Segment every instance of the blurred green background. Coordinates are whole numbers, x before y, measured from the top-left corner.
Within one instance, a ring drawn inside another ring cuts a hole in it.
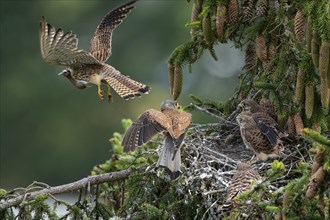
[[[184,25],[189,22],[192,3],[182,0],[141,0],[136,3],[136,8],[114,32],[112,50],[113,54],[107,62],[125,74],[152,87],[151,93],[139,99],[126,101],[114,94],[114,103],[99,100],[95,86],[82,90],[75,89],[68,80],[57,75],[63,68],[48,65],[42,59],[40,53],[38,28],[40,18],[43,14],[49,23],[66,31],[72,30],[79,37],[79,48],[88,50],[90,39],[103,16],[110,10],[126,1],[77,1],[54,0],[38,1],[0,0],[1,36],[0,40],[1,54],[1,87],[0,173],[0,188],[10,189],[15,187],[26,186],[36,180],[53,185],[63,184],[87,176],[94,165],[102,163],[110,157],[109,151],[110,145],[108,141],[114,131],[123,132],[120,122],[122,118],[135,118],[145,110],[151,108],[158,109],[161,101],[170,98],[168,87],[166,60],[175,47],[191,39],[189,32]],[[189,93],[217,100],[225,100],[231,96],[238,83],[238,74],[242,65],[243,52],[233,49],[229,44],[216,47],[219,62],[214,61],[206,50],[201,60],[194,64],[192,74],[187,73],[187,67],[184,68],[184,84],[183,91],[179,100],[181,105],[190,104]],[[192,122],[207,122],[216,120],[194,112]]]

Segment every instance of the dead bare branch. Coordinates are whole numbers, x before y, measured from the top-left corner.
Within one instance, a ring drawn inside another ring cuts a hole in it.
[[[19,195],[6,201],[0,203],[0,212],[8,208],[18,205],[23,202],[26,202],[32,200],[38,196],[43,195],[54,195],[77,190],[81,189],[87,186],[101,184],[101,183],[110,182],[116,181],[128,178],[131,174],[136,173],[140,173],[145,171],[146,167],[141,167],[137,168],[130,168],[125,170],[114,172],[103,174],[93,176],[89,176],[77,181],[70,183],[58,186],[52,187],[48,187],[32,192],[28,192]]]

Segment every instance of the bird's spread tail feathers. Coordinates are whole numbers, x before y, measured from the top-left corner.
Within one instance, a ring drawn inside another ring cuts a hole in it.
[[[102,81],[107,84],[111,86],[121,97],[127,100],[132,98],[141,96],[141,92],[146,94],[150,91],[150,87],[138,82],[131,79],[127,76],[120,74],[120,72],[114,68],[108,65],[104,66],[104,76]]]
[[[164,144],[159,157],[156,167],[164,167],[167,172],[172,180],[176,179],[181,173],[180,169],[181,165],[181,157],[180,150],[176,149],[173,138],[169,135],[166,135],[166,137],[164,141]]]

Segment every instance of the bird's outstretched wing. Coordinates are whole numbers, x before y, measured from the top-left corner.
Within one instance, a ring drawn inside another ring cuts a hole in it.
[[[44,60],[48,63],[54,65],[68,66],[72,67],[92,64],[97,65],[101,65],[99,61],[93,57],[90,53],[85,51],[77,49],[78,41],[76,35],[71,32],[65,32],[61,29],[57,29],[48,23],[46,21],[44,17],[42,17],[40,23],[39,33],[40,39],[41,53]]]
[[[125,152],[133,150],[138,146],[140,146],[145,143],[152,139],[153,136],[162,131],[168,131],[172,129],[172,124],[170,119],[164,114],[158,110],[150,109],[145,112],[136,119],[131,126],[126,132],[122,143]]]
[[[105,62],[111,55],[111,51],[112,33],[115,28],[127,17],[127,14],[135,7],[131,5],[138,0],[134,0],[122,5],[111,11],[104,17],[98,26],[95,33],[90,42],[90,53],[97,59],[101,62]]]

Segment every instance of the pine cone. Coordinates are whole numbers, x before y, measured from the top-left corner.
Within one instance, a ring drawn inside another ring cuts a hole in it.
[[[211,20],[210,15],[206,15],[203,19],[202,27],[203,29],[204,38],[206,42],[208,45],[212,45],[213,40],[212,31]]]
[[[294,29],[295,35],[297,40],[301,42],[302,41],[304,36],[305,28],[304,14],[302,10],[298,10],[296,13],[294,21]]]
[[[225,27],[227,14],[227,10],[225,6],[220,4],[217,6],[216,19],[216,29],[219,40],[224,40],[225,36]]]
[[[256,50],[258,58],[264,62],[267,62],[267,49],[265,41],[265,37],[261,34],[256,37]]]
[[[312,128],[314,130],[320,133],[321,133],[321,127],[320,123],[313,123]]]
[[[303,122],[299,114],[298,113],[294,115],[292,119],[293,119],[295,130],[295,134],[298,135],[302,136],[303,135],[303,131],[304,127]]]
[[[306,41],[307,51],[310,52],[311,52],[311,48],[312,34],[311,22],[311,18],[309,17],[308,16],[306,31]]]
[[[304,95],[304,87],[305,73],[303,69],[299,68],[298,71],[296,80],[295,95],[295,102],[298,103],[302,103]]]
[[[229,0],[228,7],[228,21],[230,25],[236,25],[238,23],[239,9],[237,0]]]
[[[177,100],[181,92],[182,88],[183,75],[182,74],[182,68],[179,66],[175,66],[174,71],[174,76],[173,91],[172,96],[173,94],[173,99],[176,100]]]
[[[313,113],[314,101],[314,88],[312,84],[307,84],[305,87],[305,113],[308,119],[310,119]]]
[[[327,77],[328,87],[330,90],[330,65],[329,63]]]
[[[314,29],[313,34],[313,36],[311,44],[311,50],[313,63],[315,67],[319,67],[319,38],[316,31]]]
[[[170,94],[173,94],[174,80],[174,69],[173,65],[169,64],[168,65],[168,74],[169,80]]]
[[[289,116],[287,119],[286,125],[288,133],[294,135],[296,135],[295,126],[293,119],[293,116]]]
[[[322,166],[311,176],[306,193],[306,198],[311,199],[314,197],[319,188],[321,184],[324,180],[325,174],[325,172]]]
[[[269,0],[269,11],[273,11],[278,12],[280,5],[279,1],[277,0]]]
[[[256,12],[256,16],[258,17],[262,17],[266,15],[268,10],[268,0],[259,0],[257,4]]]
[[[254,4],[254,0],[245,0],[243,3],[242,8],[243,18],[243,22],[246,23],[250,23],[252,19],[253,15],[253,11],[254,7],[253,2]]]
[[[274,43],[270,43],[270,45],[268,47],[267,53],[267,57],[269,61],[272,61],[276,55],[276,45]]]
[[[311,167],[311,173],[312,175],[321,167],[323,163],[323,159],[324,151],[323,151],[318,148],[315,149],[317,150],[313,153],[315,153],[312,166]]]
[[[245,68],[248,72],[249,71],[256,65],[257,61],[255,46],[253,43],[249,43],[251,44],[248,44],[246,49],[245,52],[245,63],[244,70]]]
[[[200,12],[201,8],[198,7],[198,4],[194,3],[192,7],[191,18],[191,22],[194,22],[198,20],[198,16]],[[190,32],[192,36],[195,36],[196,28],[192,28]]]
[[[330,46],[329,42],[325,41],[322,41],[320,49],[319,62],[319,67],[321,78],[327,78],[327,76],[329,65],[330,47]]]
[[[321,77],[320,82],[320,91],[322,107],[326,109],[329,107],[329,98],[330,100],[329,94],[329,90],[328,85],[327,78],[325,78]]]

